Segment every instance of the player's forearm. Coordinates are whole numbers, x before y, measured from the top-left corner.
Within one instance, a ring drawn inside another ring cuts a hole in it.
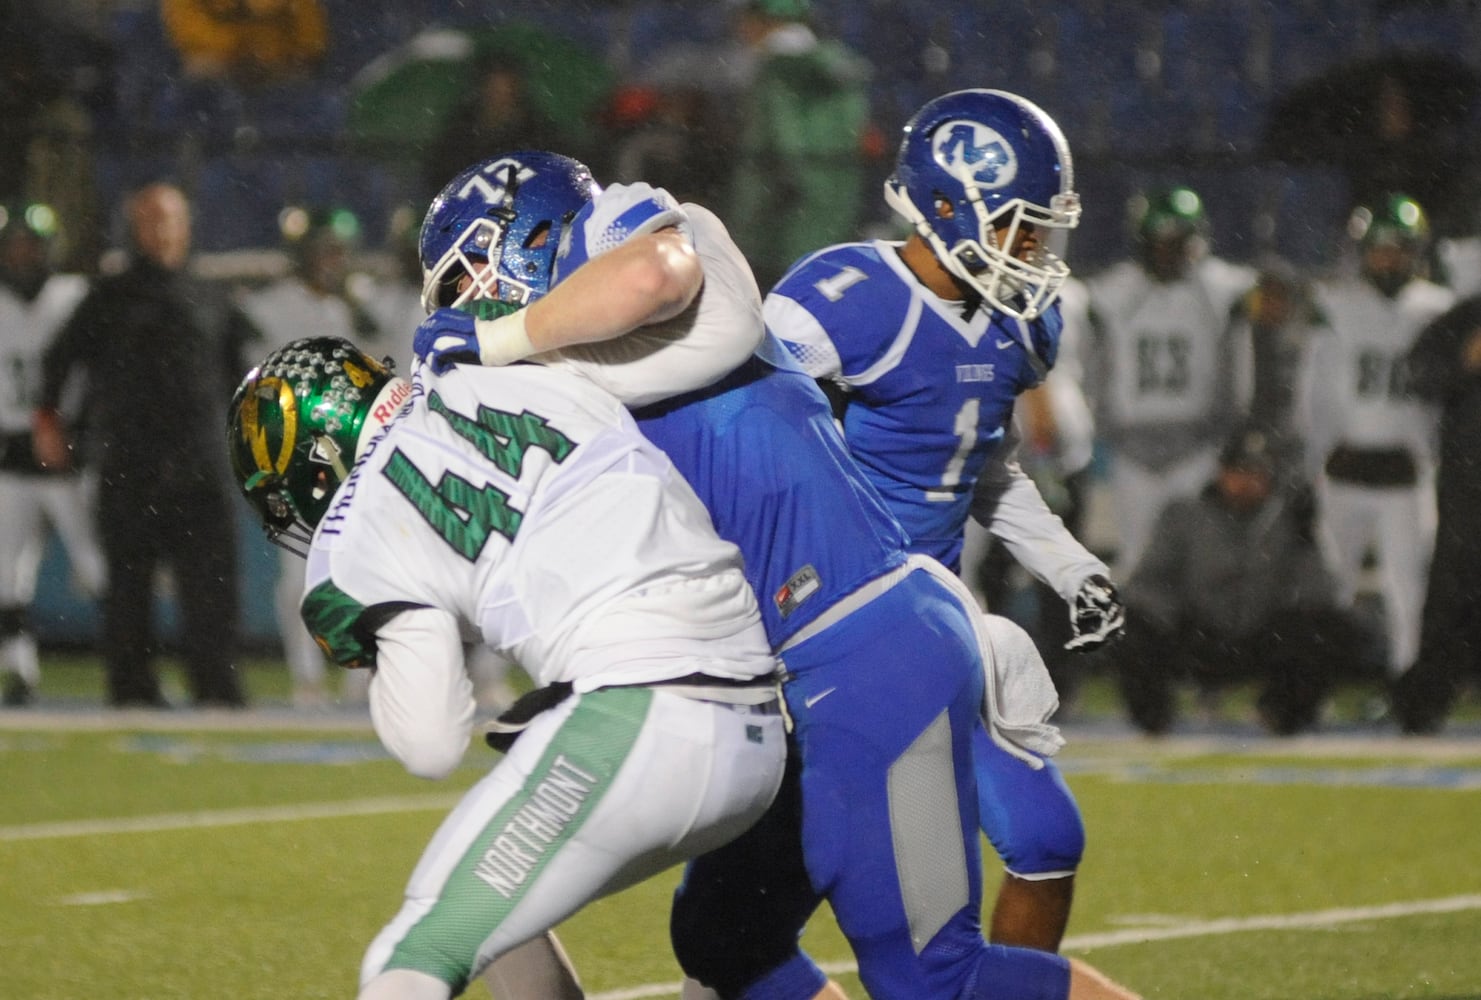
[[[457,767],[469,744],[475,711],[471,683],[465,671],[461,640],[456,622],[449,613],[427,607],[400,613],[377,631],[376,674],[369,689],[372,723],[385,748],[414,775],[433,779],[445,777]]]
[[[32,449],[38,463],[45,469],[65,469],[71,466],[70,443],[61,416],[57,410],[48,407],[34,410],[32,424]]]
[[[1109,576],[1109,568],[1070,533],[1059,517],[1046,509],[1047,518],[1036,525],[1036,530],[1029,532],[995,523],[993,533],[1002,540],[1010,555],[1033,576],[1047,585],[1069,603],[1085,580],[1093,576]]]
[[[1096,575],[1109,576],[1109,568],[1070,533],[1060,517],[1051,511],[1034,483],[1015,462],[989,462],[986,484],[980,484],[978,496],[974,500],[973,514],[993,535],[1001,540],[1015,560],[1032,575],[1069,601],[1088,577]]]
[[[610,392],[630,407],[640,407],[708,386],[741,365],[761,344],[765,334],[759,293],[743,255],[730,239],[717,217],[699,206],[688,206],[704,273],[703,284],[693,303],[676,316],[605,343],[579,345],[559,352],[560,360]]]
[[[629,241],[584,263],[547,295],[526,309],[525,329],[534,350],[540,353],[576,345],[610,340],[637,328],[662,322],[678,315],[696,298],[704,279],[703,267],[693,247],[677,230],[664,230]]]

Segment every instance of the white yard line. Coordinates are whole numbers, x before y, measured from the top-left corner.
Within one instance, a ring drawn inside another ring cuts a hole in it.
[[[17,842],[79,837],[211,828],[256,824],[450,809],[461,797],[461,793],[441,793],[433,795],[403,796],[264,807],[218,810],[122,818],[67,821],[9,826],[0,826],[0,842]]]
[[[1215,919],[1170,926],[1149,927],[1071,936],[1064,940],[1064,949],[1079,951],[1193,937],[1217,936],[1250,931],[1281,930],[1320,930],[1350,923],[1433,914],[1450,913],[1481,909],[1481,893],[1437,899],[1322,910],[1303,913]]]
[[[1255,931],[1282,930],[1322,930],[1350,923],[1467,911],[1481,909],[1481,893],[1437,899],[1377,905],[1366,907],[1339,908],[1302,913],[1195,921],[1175,925],[1078,935],[1065,938],[1063,951],[1075,952],[1185,938],[1216,936]],[[679,996],[681,983],[649,984],[589,994],[587,1000],[642,1000]],[[852,974],[858,970],[854,962],[824,962],[819,965],[827,975]]]
[[[1336,734],[1289,740],[1216,736],[1184,736],[1153,741],[1091,729],[1067,752],[1065,757],[1151,759],[1223,753],[1320,758],[1387,758],[1437,760],[1481,757],[1481,741],[1475,738],[1419,739],[1382,735],[1356,737]],[[107,819],[0,826],[0,843],[222,827],[252,824],[451,809],[462,794],[435,794]],[[1351,923],[1481,909],[1480,894],[1361,907],[1331,909],[1293,914],[1214,919],[1070,936],[1063,944],[1066,952],[1143,944],[1167,940],[1273,930],[1320,930]],[[368,729],[368,721],[355,716],[307,717],[286,712],[210,713],[0,713],[0,731],[97,730],[231,731]],[[588,995],[590,1000],[647,1000],[680,995],[681,983],[645,984]],[[819,963],[830,976],[858,971],[853,961]]]
[[[297,711],[287,708],[257,708],[246,710],[193,710],[110,709],[80,707],[0,709],[0,732],[61,732],[152,731],[169,732],[192,731],[215,732],[373,732],[367,710]]]
[[[132,817],[18,825],[0,827],[0,843],[222,827],[243,825],[448,809],[460,798],[460,794],[434,794]],[[1070,952],[1150,943],[1160,941],[1258,931],[1321,930],[1351,923],[1476,910],[1481,909],[1481,893],[1436,899],[1322,910],[1303,913],[1228,918],[1074,935],[1064,940],[1064,950]],[[588,1000],[642,1000],[679,995],[680,983],[642,985],[591,994]],[[820,963],[829,975],[857,972],[854,962]]]
[[[1071,724],[1062,728],[1068,744],[1056,760],[1123,758],[1136,761],[1177,759],[1214,755],[1301,759],[1400,760],[1472,760],[1481,758],[1481,735],[1469,730],[1451,735],[1412,737],[1375,729],[1372,733],[1325,732],[1280,739],[1256,732],[1245,734],[1211,734],[1189,733],[1149,739],[1130,730],[1112,733],[1100,726],[1078,728]]]

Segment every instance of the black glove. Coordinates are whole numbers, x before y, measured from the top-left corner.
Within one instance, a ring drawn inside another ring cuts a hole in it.
[[[1066,650],[1084,652],[1093,650],[1124,635],[1125,608],[1114,585],[1105,576],[1095,575],[1085,579],[1070,605],[1072,637],[1065,645]]]

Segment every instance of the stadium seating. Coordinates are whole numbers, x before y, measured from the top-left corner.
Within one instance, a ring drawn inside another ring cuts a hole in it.
[[[1391,48],[1470,54],[1481,31],[1465,2],[1355,4],[1342,0],[1291,0],[1276,5],[1252,0],[1173,0],[1152,4],[1122,0],[1070,0],[1052,5],[1021,0],[903,0],[891,3],[814,0],[818,21],[869,58],[876,68],[874,95],[878,122],[889,131],[932,93],[956,87],[991,86],[1017,90],[1040,102],[1060,119],[1086,171],[1142,169],[1162,157],[1173,163],[1222,159],[1231,170],[1252,169],[1265,114],[1275,96],[1339,62]],[[203,147],[207,158],[233,154],[233,166],[205,163],[198,180],[208,191],[235,191],[244,211],[296,185],[308,191],[324,166],[306,167],[304,158],[338,157],[347,163],[365,158],[342,143],[348,83],[364,64],[431,24],[487,24],[490,16],[452,0],[418,0],[387,6],[323,0],[332,27],[329,54],[314,80],[246,95],[183,83],[155,11],[146,5],[120,4],[115,16],[118,58],[115,108],[99,126],[101,159],[156,158],[161,149]],[[669,44],[717,41],[728,28],[723,8],[690,0],[588,4],[531,1],[501,5],[497,18],[540,20],[634,73]],[[399,199],[397,165],[379,164],[380,180],[358,161],[355,195]],[[100,166],[100,176],[123,179],[139,172],[117,163]],[[261,235],[249,222],[238,229],[243,240]],[[371,216],[382,210],[364,203],[356,208]],[[233,170],[253,180],[221,176]],[[141,144],[140,133],[160,141]]]
[[[1156,181],[1184,181],[1205,194],[1220,254],[1245,260],[1272,249],[1307,267],[1331,262],[1334,230],[1345,213],[1345,187],[1333,168],[1262,162],[1260,140],[1268,110],[1282,93],[1343,61],[1395,50],[1447,53],[1476,66],[1481,27],[1469,0],[1369,3],[1337,0],[1060,0],[813,0],[818,22],[873,62],[875,119],[891,135],[916,107],[942,90],[976,85],[1016,90],[1041,104],[1057,118],[1072,143],[1086,215],[1070,247],[1076,268],[1091,269],[1125,253],[1124,205],[1130,194]],[[718,42],[727,30],[728,6],[700,0],[512,0],[490,9],[456,0],[405,0],[392,4],[321,0],[331,21],[330,44],[324,63],[310,80],[247,92],[185,80],[152,3],[113,4],[112,100],[95,112],[98,197],[111,208],[125,189],[146,178],[170,173],[197,196],[199,248],[208,252],[275,247],[277,212],[286,201],[346,205],[356,211],[373,250],[391,210],[409,200],[414,165],[385,161],[347,144],[343,132],[350,82],[364,65],[431,25],[486,26],[514,18],[537,21],[602,55],[621,73],[637,73],[669,44]],[[249,608],[249,633],[272,634],[270,608]],[[79,610],[63,605],[59,613],[75,627]]]

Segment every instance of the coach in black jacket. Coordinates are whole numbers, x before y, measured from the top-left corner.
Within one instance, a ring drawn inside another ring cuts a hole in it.
[[[1481,295],[1460,302],[1421,331],[1408,358],[1411,389],[1420,396],[1440,405],[1440,444],[1436,491],[1437,513],[1436,538],[1422,619],[1420,650],[1415,664],[1394,683],[1393,712],[1403,731],[1414,733],[1436,732],[1444,723],[1466,677],[1475,679],[1481,666]]]
[[[87,370],[85,462],[99,475],[98,520],[110,580],[103,605],[102,639],[110,705],[167,708],[151,659],[162,650],[153,632],[155,572],[163,562],[173,569],[180,615],[179,642],[195,706],[240,707],[245,701],[236,666],[239,603],[234,522],[224,448],[219,433],[222,405],[245,370],[240,349],[253,330],[221,289],[196,280],[187,271],[190,247],[190,205],[180,188],[156,182],[133,192],[126,205],[132,243],[131,261],[125,271],[101,278],[50,347],[43,364],[43,394],[35,425],[37,458],[63,467],[71,461],[70,446],[55,415],[63,385],[74,368]]]

